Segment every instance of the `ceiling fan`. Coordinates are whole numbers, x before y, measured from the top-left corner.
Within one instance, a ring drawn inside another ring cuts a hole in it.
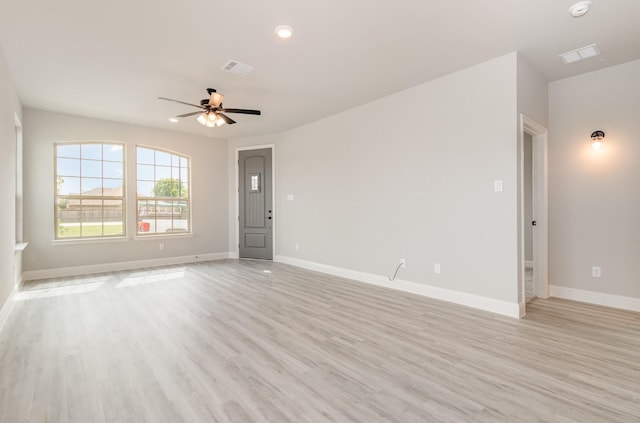
[[[262,115],[259,110],[229,108],[223,108],[222,101],[224,96],[220,94],[213,88],[208,88],[207,91],[209,95],[209,99],[202,99],[198,105],[163,97],[158,97],[158,99],[167,101],[176,102],[182,104],[199,108],[201,110],[176,116],[178,118],[182,118],[197,115],[197,121],[201,124],[208,127],[218,127],[224,124],[235,124],[236,122],[223,113],[233,113],[255,115]]]

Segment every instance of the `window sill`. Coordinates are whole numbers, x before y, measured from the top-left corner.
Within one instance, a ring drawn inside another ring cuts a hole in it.
[[[111,237],[107,238],[98,238],[76,239],[66,239],[52,240],[52,245],[56,246],[65,245],[76,245],[89,244],[112,243],[125,242],[129,241],[129,237]]]
[[[16,243],[14,247],[14,251],[17,252],[21,252],[25,250],[28,245],[28,242],[22,242],[20,243]]]
[[[160,234],[140,235],[136,235],[134,238],[135,241],[145,241],[163,239],[172,239],[189,238],[193,238],[194,234],[192,233],[173,233],[171,234]]]

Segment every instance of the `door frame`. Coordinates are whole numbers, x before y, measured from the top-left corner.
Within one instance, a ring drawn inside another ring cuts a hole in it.
[[[526,222],[524,220],[524,136],[525,132],[532,135],[532,212],[537,225],[533,233],[534,287],[534,292],[537,297],[544,298],[549,298],[548,260],[548,129],[525,115],[520,114],[520,131],[518,145],[519,156],[518,169],[520,182],[518,195],[519,199],[519,250],[518,254],[519,284],[519,300],[522,316],[526,313],[525,296],[525,238],[524,234]]]
[[[15,239],[16,243],[23,243],[24,217],[24,186],[24,172],[23,168],[24,164],[23,159],[24,151],[23,142],[23,126],[16,112],[14,115],[15,139],[15,175],[16,179],[14,189],[15,189],[14,196],[16,199],[16,203],[14,208],[15,218]]]
[[[245,151],[265,149],[271,149],[271,178],[272,200],[272,217],[272,246],[273,256],[272,261],[275,261],[276,255],[276,222],[277,218],[276,201],[275,159],[275,144],[266,144],[260,145],[238,147],[235,148],[235,231],[235,258],[239,258],[240,231],[239,222],[239,181],[240,177],[239,172],[239,157],[240,151]]]

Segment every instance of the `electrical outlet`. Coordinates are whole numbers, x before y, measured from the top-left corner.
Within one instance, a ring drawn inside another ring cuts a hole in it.
[[[592,277],[596,277],[597,278],[601,277],[601,267],[595,266],[593,267],[592,268]]]
[[[404,258],[400,258],[400,266],[403,268],[407,267],[406,266],[406,259]]]
[[[163,250],[164,248],[164,243],[160,242],[162,243],[159,243],[159,250]]]
[[[297,242],[295,245],[295,250],[298,251],[299,249],[299,245]]]
[[[441,267],[439,263],[434,263],[434,273],[439,274],[441,273]]]
[[[494,191],[497,192],[502,192],[503,190],[503,184],[502,180],[495,180],[494,183]]]

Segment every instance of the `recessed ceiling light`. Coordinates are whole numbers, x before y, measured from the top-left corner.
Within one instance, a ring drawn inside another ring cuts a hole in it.
[[[572,5],[569,9],[569,13],[574,17],[580,17],[585,15],[589,10],[591,3],[591,1],[582,1]]]
[[[275,32],[280,38],[284,38],[285,39],[290,38],[293,34],[293,28],[287,25],[280,25],[275,28]]]
[[[177,123],[180,121],[177,118],[173,117],[172,117],[168,119],[168,120],[173,123]]]

